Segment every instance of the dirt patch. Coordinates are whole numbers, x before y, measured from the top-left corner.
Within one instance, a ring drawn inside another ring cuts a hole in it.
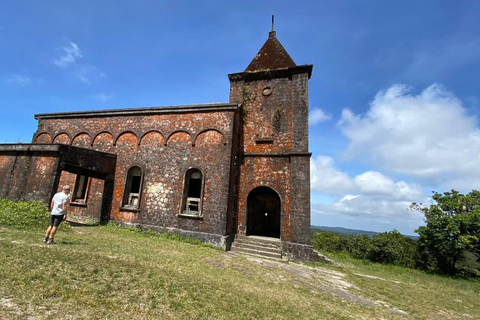
[[[357,304],[365,306],[385,308],[390,313],[406,317],[410,317],[406,312],[393,308],[386,303],[381,301],[375,301],[367,299],[349,291],[351,289],[359,290],[358,287],[346,280],[346,274],[340,272],[319,267],[313,267],[296,263],[289,263],[279,262],[271,260],[253,257],[247,257],[247,261],[253,264],[263,266],[267,268],[279,269],[287,273],[288,276],[279,276],[272,272],[273,281],[290,281],[295,286],[305,288],[313,292],[323,292],[338,296],[344,299]],[[377,277],[370,277],[372,276],[358,274],[357,276],[369,277],[377,279]],[[379,277],[378,280],[389,281]]]

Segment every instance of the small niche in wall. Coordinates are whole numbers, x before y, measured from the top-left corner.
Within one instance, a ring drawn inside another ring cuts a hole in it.
[[[272,138],[259,138],[255,140],[256,144],[272,144],[274,141],[274,139]]]

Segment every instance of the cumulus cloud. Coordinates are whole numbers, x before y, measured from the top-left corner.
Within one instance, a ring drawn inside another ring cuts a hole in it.
[[[460,188],[469,187],[460,182],[473,176],[480,178],[480,132],[477,126],[477,119],[469,115],[459,99],[438,84],[433,84],[417,95],[411,95],[411,89],[403,85],[395,85],[384,91],[379,92],[371,102],[369,111],[364,115],[355,115],[351,110],[345,109],[337,125],[350,142],[345,154],[350,158],[359,158],[368,159],[372,164],[380,166],[384,170],[391,171],[427,182],[432,186],[452,188]],[[454,185],[453,180],[460,184]]]
[[[67,67],[75,63],[78,58],[82,58],[83,56],[80,50],[76,44],[72,42],[70,42],[68,46],[60,48],[63,52],[63,55],[59,57],[60,58],[54,60],[54,64],[60,67]]]
[[[334,159],[327,156],[320,156],[311,159],[311,166],[310,170],[311,174],[311,190],[322,192],[329,194],[342,194],[350,192],[354,189],[354,182],[347,174],[336,169],[334,165]]]
[[[312,223],[317,224],[322,224],[327,216],[334,216],[337,224],[350,220],[355,228],[355,220],[364,222],[363,228],[369,229],[368,225],[373,224],[380,225],[384,224],[387,229],[392,230],[388,226],[395,225],[404,232],[411,234],[422,222],[422,214],[406,210],[412,202],[423,202],[426,198],[425,192],[419,184],[402,181],[395,181],[391,178],[377,171],[367,171],[354,176],[348,174],[335,166],[334,158],[326,156],[319,156],[311,159],[311,191],[330,196],[330,201],[318,201],[312,205]]]
[[[396,182],[391,178],[377,171],[367,171],[352,177],[346,173],[335,167],[335,163],[332,157],[322,155],[311,159],[311,189],[325,194],[334,195],[356,194],[364,196],[373,196],[393,200],[420,201],[424,196],[424,192],[421,186],[415,183],[408,183],[404,181],[400,181]]]
[[[31,79],[27,77],[20,75],[13,75],[13,76],[4,80],[4,82],[8,84],[12,84],[21,86],[25,86],[30,84],[31,83]]]
[[[309,115],[309,125],[315,125],[319,123],[327,121],[331,119],[331,115],[328,115],[324,113],[324,111],[318,108],[314,108],[310,110]]]

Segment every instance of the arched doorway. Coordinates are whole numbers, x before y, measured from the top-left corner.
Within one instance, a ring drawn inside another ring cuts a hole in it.
[[[280,238],[281,205],[280,197],[278,195],[274,190],[268,187],[258,187],[250,192],[247,199],[247,229],[246,231],[247,235],[254,235],[270,237]]]

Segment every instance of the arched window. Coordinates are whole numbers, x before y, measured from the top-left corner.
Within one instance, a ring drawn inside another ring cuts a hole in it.
[[[139,209],[141,194],[143,178],[142,169],[137,166],[133,166],[128,170],[127,177],[125,184],[124,193],[122,203],[122,207],[130,209]]]
[[[183,193],[182,210],[182,214],[198,216],[202,216],[203,180],[203,174],[199,169],[193,168],[187,171],[185,175],[184,189]]]

